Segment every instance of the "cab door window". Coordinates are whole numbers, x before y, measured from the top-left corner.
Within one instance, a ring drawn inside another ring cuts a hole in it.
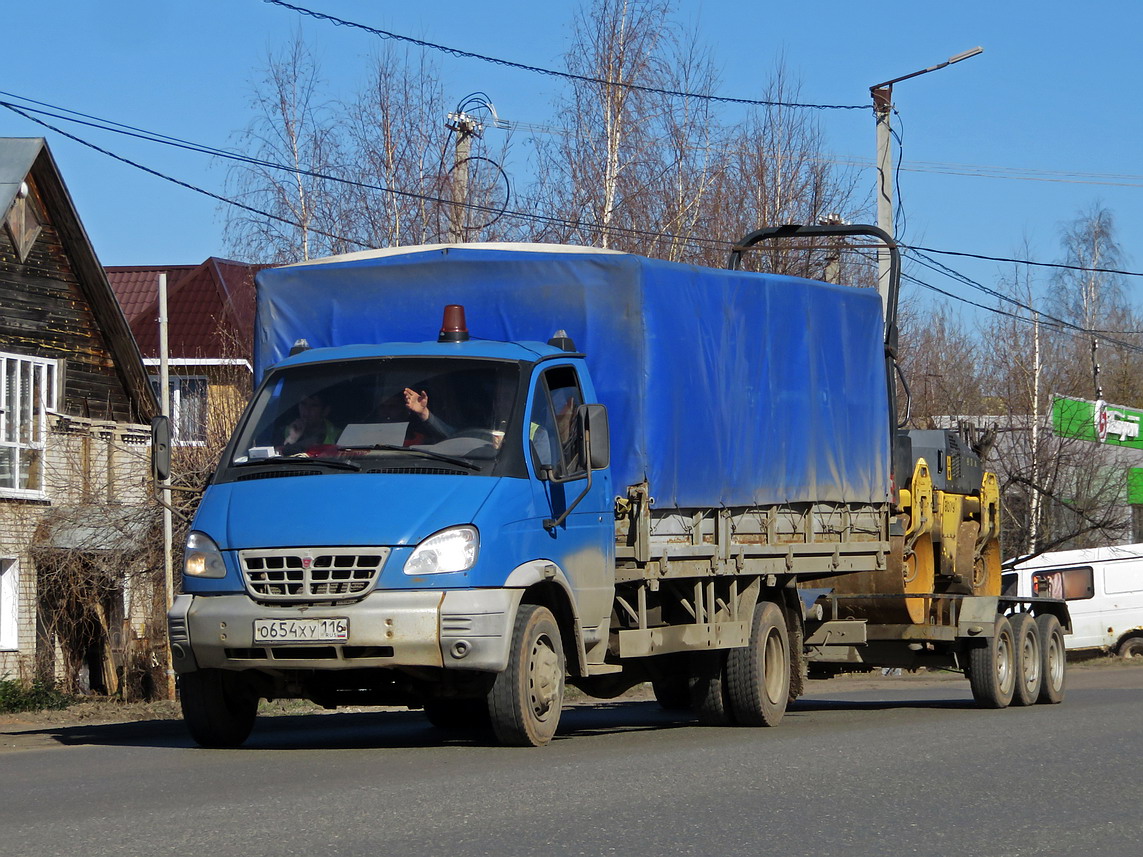
[[[533,463],[537,472],[548,466],[558,476],[570,476],[584,471],[584,463],[581,459],[582,445],[578,423],[575,418],[576,409],[584,402],[582,392],[574,367],[553,367],[543,373],[536,387],[532,402],[529,435]]]

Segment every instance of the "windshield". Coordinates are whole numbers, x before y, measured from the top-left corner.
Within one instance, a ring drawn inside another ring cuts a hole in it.
[[[230,464],[237,466],[296,462],[342,462],[345,470],[377,470],[396,460],[401,468],[412,464],[472,472],[488,470],[499,454],[517,393],[519,370],[515,362],[472,359],[407,357],[310,364],[277,371],[260,391],[237,440]]]

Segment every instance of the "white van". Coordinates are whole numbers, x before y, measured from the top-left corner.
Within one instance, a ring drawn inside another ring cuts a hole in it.
[[[1071,617],[1072,633],[1065,638],[1065,646],[1068,651],[1097,650],[1115,653],[1125,657],[1143,657],[1143,544],[1128,545],[1046,553],[1014,564],[1002,577],[1004,593],[1019,596],[1046,596],[1066,599]]]

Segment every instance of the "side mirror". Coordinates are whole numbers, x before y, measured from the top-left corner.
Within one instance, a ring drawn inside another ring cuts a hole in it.
[[[155,481],[165,481],[170,478],[171,468],[171,430],[169,416],[161,415],[153,418],[151,422],[152,444],[151,453],[152,475]]]
[[[606,407],[600,404],[585,404],[579,409],[583,415],[585,430],[584,435],[587,440],[587,445],[590,456],[590,469],[595,471],[609,467],[610,455],[609,430],[608,417]]]

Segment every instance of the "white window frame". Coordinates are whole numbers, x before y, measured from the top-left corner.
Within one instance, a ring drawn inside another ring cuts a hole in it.
[[[9,450],[7,463],[0,461],[0,481],[12,481],[12,486],[0,485],[0,497],[41,498],[45,496],[44,483],[43,453],[47,445],[49,415],[57,412],[60,393],[60,366],[58,360],[0,352],[0,450]],[[21,453],[26,450],[41,450],[41,462],[36,483],[20,487],[27,475],[22,472]]]
[[[18,560],[10,557],[0,557],[0,651],[17,651],[19,642],[19,609]]]
[[[171,398],[169,410],[173,444],[177,446],[194,446],[201,447],[206,445],[206,436],[209,417],[208,410],[209,406],[210,380],[204,375],[169,375],[170,398]],[[189,439],[181,437],[183,401],[183,386],[188,382],[201,382],[202,386],[201,437]],[[157,398],[161,397],[160,377],[153,374],[150,379]]]

